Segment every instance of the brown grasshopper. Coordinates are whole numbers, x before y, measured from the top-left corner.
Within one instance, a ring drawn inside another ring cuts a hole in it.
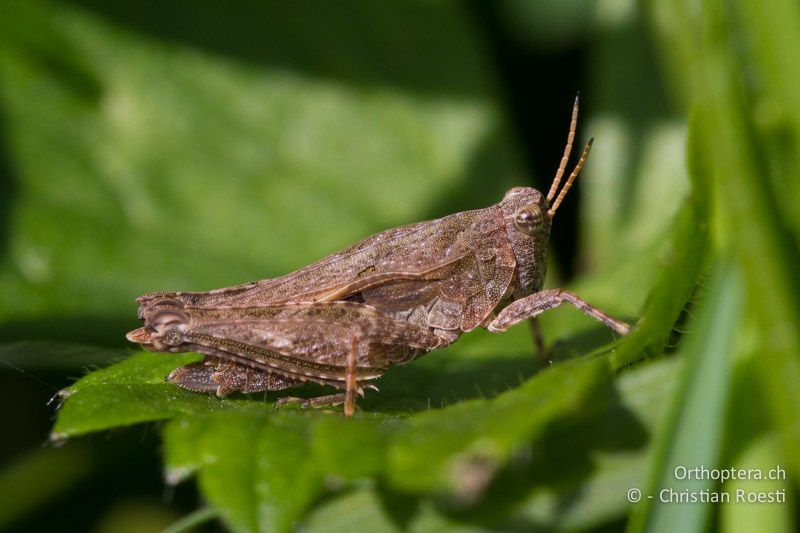
[[[233,392],[279,391],[310,381],[333,386],[345,392],[303,401],[304,405],[344,405],[345,416],[355,414],[355,399],[392,365],[404,363],[457,341],[461,334],[480,326],[497,333],[567,302],[624,336],[630,326],[605,314],[577,296],[562,289],[542,290],[546,269],[546,251],[553,216],[588,158],[592,140],[587,143],[575,168],[559,191],[573,144],[577,124],[578,102],[576,97],[565,151],[547,196],[530,187],[511,188],[498,205],[387,230],[286,276],[205,292],[153,292],[138,298],[139,316],[145,326],[128,333],[127,338],[148,350],[162,352],[200,352],[206,359],[174,370],[166,379],[186,389],[224,396]]]

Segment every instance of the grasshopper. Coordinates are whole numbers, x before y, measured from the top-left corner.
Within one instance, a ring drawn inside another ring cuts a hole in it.
[[[345,416],[354,415],[356,398],[377,378],[393,365],[407,362],[456,341],[462,334],[480,326],[499,333],[555,307],[567,302],[623,336],[631,328],[564,289],[542,290],[546,269],[546,254],[552,218],[587,160],[592,145],[591,138],[560,190],[577,129],[578,101],[576,97],[564,153],[547,196],[530,187],[512,187],[498,204],[384,231],[285,276],[204,292],[152,292],[137,299],[142,327],[127,334],[127,338],[148,350],[162,352],[194,351],[205,355],[205,360],[175,369],[166,379],[185,389],[225,396],[233,392],[280,391],[310,381],[335,387],[345,392],[304,400],[284,397],[277,402],[297,401],[313,406],[344,404]]]

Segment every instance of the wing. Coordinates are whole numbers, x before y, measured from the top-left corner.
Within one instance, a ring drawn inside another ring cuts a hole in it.
[[[454,236],[453,249],[460,250],[451,260],[420,274],[410,277],[400,275],[360,288],[350,285],[343,290],[347,298],[366,303],[389,314],[413,323],[437,329],[469,331],[481,324],[511,289],[517,261],[503,224],[491,226],[485,223],[480,230],[474,227]]]
[[[261,306],[303,302],[364,301],[379,309],[391,310],[397,318],[413,318],[411,322],[441,329],[469,331],[481,323],[505,294],[513,279],[516,260],[507,237],[502,215],[497,205],[488,208],[459,213],[435,220],[392,229],[375,235],[318,262],[279,278],[214,291],[194,293],[152,293],[139,299],[140,309],[158,300],[166,299],[197,307],[224,306]]]
[[[456,265],[473,254],[483,245],[487,235],[504,226],[502,215],[496,205],[485,209],[454,214],[437,220],[394,229],[374,236],[328,258],[268,283],[242,297],[246,299],[262,290],[270,292],[270,302],[279,303],[293,301],[337,301],[364,290],[399,280],[440,280]]]
[[[188,322],[169,325],[167,331],[145,318],[145,327],[135,331],[134,337],[152,334],[169,348],[160,351],[193,351],[250,368],[278,374],[291,380],[312,381],[339,386],[345,380],[347,354],[357,346],[362,346],[358,351],[356,377],[359,382],[381,376],[389,366],[407,357],[410,351],[421,353],[443,346],[443,341],[426,329],[394,319],[369,306],[350,302],[334,302],[257,307],[181,307],[175,309],[187,317]],[[147,347],[154,344],[143,338],[136,339]]]
[[[422,222],[414,224],[393,228],[371,236],[343,250],[285,276],[246,283],[226,288],[198,292],[182,291],[177,292],[161,291],[148,293],[136,299],[141,309],[160,300],[172,300],[186,305],[199,306],[207,306],[231,304],[246,305],[267,305],[289,300],[298,301],[294,296],[304,293],[309,301],[316,301],[308,292],[309,287],[330,287],[338,277],[345,274],[345,264],[357,261],[363,256],[379,253],[382,244],[402,238],[408,235],[415,235],[418,239],[424,237],[416,232],[429,222]],[[340,282],[347,283],[353,280],[339,278]],[[310,280],[310,285],[302,285]],[[319,278],[314,280],[316,274]]]

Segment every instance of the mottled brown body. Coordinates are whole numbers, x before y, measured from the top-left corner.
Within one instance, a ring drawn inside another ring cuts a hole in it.
[[[129,339],[152,351],[171,352],[195,351],[206,355],[206,360],[174,370],[167,379],[190,390],[225,395],[235,391],[250,392],[287,389],[308,380],[337,387],[347,392],[310,401],[311,405],[345,402],[345,414],[354,413],[354,395],[394,364],[403,363],[456,341],[461,334],[482,325],[495,333],[567,301],[623,335],[629,326],[608,316],[572,294],[561,290],[541,291],[546,269],[546,251],[552,216],[587,158],[590,144],[553,204],[573,141],[577,112],[577,100],[566,150],[548,197],[527,186],[510,189],[499,204],[434,220],[387,230],[286,276],[205,292],[156,292],[139,297],[139,316],[145,326],[128,334]]]

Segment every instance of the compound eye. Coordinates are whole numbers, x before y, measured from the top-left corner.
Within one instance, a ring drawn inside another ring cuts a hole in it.
[[[529,235],[533,234],[542,222],[543,216],[541,209],[537,204],[528,204],[517,211],[514,216],[514,222],[517,229]]]

